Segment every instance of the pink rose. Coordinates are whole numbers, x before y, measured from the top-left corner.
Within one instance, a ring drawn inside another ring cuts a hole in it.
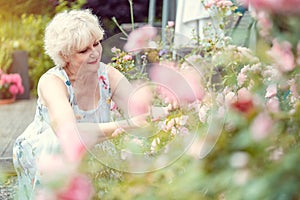
[[[257,141],[261,140],[267,137],[270,133],[270,131],[274,123],[268,114],[264,113],[261,113],[254,119],[250,127],[251,132],[254,140]]]
[[[248,6],[249,4],[257,10],[265,10],[277,13],[282,13],[286,14],[287,13],[292,13],[296,14],[300,12],[300,0],[240,0],[238,1],[244,4],[244,5]]]
[[[217,5],[217,7],[223,8],[232,6],[233,4],[231,1],[227,0],[220,0],[222,1],[218,1],[216,5]]]
[[[142,27],[137,29],[136,29],[129,34],[127,43],[125,44],[124,49],[129,52],[133,51],[134,52],[138,52],[145,48],[149,48],[149,46],[148,42],[153,39],[156,35],[157,31],[156,28],[153,27],[149,25],[146,25]]]
[[[174,21],[168,21],[168,27],[174,27],[175,24]]]
[[[132,56],[127,54],[127,56],[126,54],[123,58],[124,61],[127,61],[132,60]]]
[[[257,21],[257,25],[259,29],[259,32],[261,36],[265,37],[269,36],[270,33],[273,25],[273,23],[268,13],[264,11],[258,11],[256,17]]]
[[[10,85],[9,90],[9,91],[13,96],[17,95],[19,90],[18,89],[17,85],[14,84]]]
[[[289,42],[285,41],[281,43],[280,43],[275,39],[274,41],[273,39],[273,44],[272,48],[268,51],[268,53],[274,61],[275,63],[281,71],[286,72],[288,72],[294,69],[296,65],[294,55],[292,51],[292,46]]]
[[[91,183],[88,177],[81,175],[76,175],[78,176],[74,176],[67,187],[68,188],[65,188],[57,194],[57,199],[60,200],[87,200],[92,199],[92,198],[94,191]]]
[[[246,80],[247,79],[247,75],[244,73],[240,72],[237,77],[237,81],[239,86],[242,86]]]
[[[292,79],[288,81],[288,82],[290,86],[290,90],[292,95],[297,98],[299,96],[298,89],[299,85],[298,87],[295,79]]]
[[[18,84],[20,84],[22,81],[21,76],[18,74],[10,74],[11,78],[11,82]]]
[[[231,106],[237,110],[243,113],[247,114],[251,112],[254,108],[253,98],[251,93],[245,88],[240,88],[242,89],[238,90],[237,97],[232,103]]]
[[[269,85],[266,90],[266,95],[265,96],[266,98],[270,98],[276,95],[277,93],[277,86],[274,84],[270,85]]]
[[[66,162],[65,158],[61,155],[60,154],[56,155],[47,155],[45,154],[40,157],[37,161],[37,166],[41,176],[41,180],[43,184],[48,185],[56,185],[61,186],[65,184],[66,184],[67,179],[71,174],[75,172],[76,166],[72,164]]]
[[[117,48],[116,47],[112,47],[111,50],[112,53],[116,53],[117,52]]]
[[[267,101],[266,106],[267,110],[272,113],[276,113],[280,111],[280,104],[279,99],[275,96],[271,98]]]
[[[7,74],[2,74],[1,77],[3,84],[7,83],[11,83],[11,76],[10,76]]]
[[[158,93],[165,98],[166,102],[170,103],[174,105],[182,103],[191,103],[197,100],[201,100],[204,96],[204,91],[201,84],[201,77],[197,71],[191,68],[190,69],[180,70],[175,67],[173,63],[163,63],[160,65],[155,65],[150,68],[149,75],[154,84],[158,85]]]

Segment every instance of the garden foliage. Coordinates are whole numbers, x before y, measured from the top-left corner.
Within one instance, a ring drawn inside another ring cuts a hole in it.
[[[259,38],[257,46],[263,46],[264,50],[253,51],[246,47],[232,45],[232,40],[226,32],[228,25],[226,19],[230,19],[236,8],[231,1],[221,0],[203,0],[203,4],[211,13],[212,20],[204,32],[205,38],[195,37],[193,47],[183,54],[182,50],[186,47],[179,47],[172,43],[175,36],[174,28],[171,24],[162,31],[170,36],[167,41],[161,41],[161,33],[148,26],[131,31],[124,49],[112,48],[113,57],[110,65],[117,68],[130,80],[143,86],[148,84],[155,93],[153,102],[154,106],[162,106],[168,108],[168,114],[163,117],[148,117],[149,126],[136,131],[120,134],[99,147],[91,150],[78,166],[68,165],[63,167],[60,158],[50,158],[44,162],[54,161],[54,171],[44,164],[46,172],[61,172],[59,178],[48,179],[44,182],[47,187],[38,195],[41,200],[44,196],[61,197],[78,193],[86,198],[103,199],[255,199],[299,199],[299,185],[300,171],[298,166],[299,160],[300,105],[299,98],[300,89],[299,84],[300,47],[299,38],[299,0],[274,1],[250,0],[244,2],[254,5],[251,11],[256,22]],[[112,107],[113,116],[115,120],[123,117],[116,107]],[[80,182],[84,187],[77,187]]]

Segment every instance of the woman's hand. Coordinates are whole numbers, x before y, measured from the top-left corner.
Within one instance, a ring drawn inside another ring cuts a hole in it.
[[[144,128],[149,126],[150,125],[148,121],[147,120],[148,116],[149,118],[149,113],[145,113],[145,114],[138,115],[131,118],[127,119],[128,125],[133,128]]]

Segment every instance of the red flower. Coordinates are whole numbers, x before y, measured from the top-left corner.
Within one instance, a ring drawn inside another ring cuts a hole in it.
[[[231,106],[235,109],[241,112],[246,114],[250,113],[253,109],[254,107],[253,98],[250,92],[245,88],[241,88],[238,92],[236,100],[233,102],[232,102]]]

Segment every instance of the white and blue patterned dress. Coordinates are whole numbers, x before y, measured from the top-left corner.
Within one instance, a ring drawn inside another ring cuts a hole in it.
[[[13,158],[14,166],[18,176],[18,189],[17,196],[19,200],[33,199],[38,185],[39,185],[38,172],[36,162],[40,155],[46,152],[46,153],[50,154],[58,149],[59,147],[57,138],[50,126],[50,122],[47,108],[41,102],[38,98],[37,103],[36,113],[33,121],[26,129],[16,140],[13,150]],[[100,97],[97,108],[86,111],[81,110],[76,103],[76,101],[73,88],[66,73],[63,68],[56,67],[52,68],[45,73],[49,74],[53,74],[61,78],[65,82],[69,95],[69,101],[72,107],[78,123],[83,122],[93,122],[98,123],[110,121],[110,106],[111,94],[107,72],[107,65],[101,62],[98,70]]]

